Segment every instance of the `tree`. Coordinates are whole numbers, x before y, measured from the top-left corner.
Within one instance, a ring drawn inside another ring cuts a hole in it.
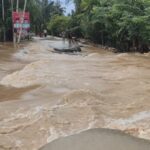
[[[62,15],[63,13],[63,9],[59,3],[55,3],[54,1],[44,0],[28,0],[26,10],[30,12],[31,24],[31,30],[34,32],[38,33],[42,31],[44,27],[45,29],[47,25],[47,24],[53,16],[57,14]],[[0,40],[2,40],[3,34],[5,28],[6,34],[6,40],[12,40],[12,7],[15,12],[16,11],[17,1],[18,0],[4,0],[0,0],[0,9],[2,13],[2,8],[6,9],[5,10],[5,21],[2,20],[3,16],[1,12],[0,15]],[[19,5],[18,11],[23,11],[24,5],[24,0],[19,0]],[[4,7],[2,7],[2,2],[4,2]],[[13,7],[12,5],[12,1],[13,1]]]
[[[150,1],[148,0],[82,0],[78,6],[80,6],[80,11],[76,10],[71,19],[78,18],[78,24],[81,28],[81,32],[83,36],[103,45],[106,45],[115,47],[121,51],[136,51],[145,52],[149,50],[150,36]],[[78,0],[74,0],[75,5],[77,5],[79,1]]]
[[[55,15],[51,20],[48,25],[48,28],[52,35],[59,36],[61,32],[66,31],[69,27],[69,19],[71,18],[61,15]]]

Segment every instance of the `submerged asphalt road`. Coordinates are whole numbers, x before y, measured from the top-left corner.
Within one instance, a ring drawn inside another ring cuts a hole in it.
[[[39,150],[150,150],[150,142],[142,139],[138,139],[122,133],[120,132],[107,129],[93,129],[77,134],[63,138],[58,139],[52,142],[41,149]]]

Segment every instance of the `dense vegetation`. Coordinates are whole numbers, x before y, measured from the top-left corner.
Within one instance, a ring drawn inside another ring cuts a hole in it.
[[[31,22],[31,30],[36,33],[42,32],[45,27],[46,29],[47,24],[54,15],[63,15],[63,9],[58,2],[54,3],[53,1],[45,0],[27,0],[27,6],[26,11],[28,11],[30,12]],[[16,9],[16,4],[17,0],[7,0],[3,0],[4,2],[4,8],[5,12],[4,13],[5,19],[3,22],[2,15],[3,15],[2,8],[2,0],[1,0],[0,1],[0,36],[2,41],[3,37],[4,28],[5,26],[6,34],[6,40],[11,40],[12,38],[12,16],[11,18],[12,7],[11,2],[13,1],[13,11],[17,10]],[[19,0],[19,11],[22,11],[23,9],[25,0]]]
[[[100,44],[114,47],[121,51],[136,51],[145,52],[149,51],[150,37],[150,0],[74,0],[76,8],[75,12],[74,12],[67,18],[63,16],[54,18],[50,24],[49,29],[53,31],[57,28],[58,31],[67,29],[62,27],[64,26],[72,31],[77,36],[81,36],[88,39]],[[59,23],[63,24],[62,20],[64,20],[64,25],[59,28]],[[66,25],[66,21],[69,23]],[[55,26],[55,28],[52,27]]]
[[[47,27],[50,33],[54,35],[60,35],[60,33],[64,31],[68,31],[72,32],[75,36],[84,38],[89,39],[95,42],[100,44],[117,48],[120,51],[136,51],[145,52],[149,51],[150,41],[150,0],[65,0],[68,1],[73,1],[75,5],[75,10],[68,16],[63,16],[63,10],[59,3],[55,3],[51,1],[46,0],[40,1],[42,0],[28,0],[27,10],[31,12],[32,30],[35,32],[40,32],[43,28]],[[6,15],[5,13],[6,19],[3,23],[0,15],[0,25],[1,29],[5,25],[7,29],[7,33],[11,27],[11,10],[9,6],[10,0],[5,0],[5,9]],[[20,0],[22,6],[24,0]],[[1,3],[0,6],[1,9]]]

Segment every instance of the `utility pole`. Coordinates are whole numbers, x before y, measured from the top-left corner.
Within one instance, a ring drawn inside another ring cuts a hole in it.
[[[2,12],[3,24],[3,37],[4,43],[6,39],[5,32],[5,18],[4,5],[4,0],[2,0]]]
[[[23,12],[23,17],[21,19],[21,28],[19,34],[18,41],[16,42],[20,43],[21,36],[22,32],[22,26],[24,21],[25,9],[26,11],[27,0],[25,0]]]

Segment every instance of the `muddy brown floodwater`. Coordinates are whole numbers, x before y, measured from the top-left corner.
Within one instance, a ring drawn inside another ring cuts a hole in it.
[[[137,137],[146,139],[150,139],[150,54],[130,54],[126,53],[122,54],[115,54],[90,45],[84,45],[82,53],[72,55],[64,54],[60,54],[53,52],[53,47],[62,47],[63,43],[60,39],[43,40],[41,39],[35,38],[33,42],[24,45],[19,48],[15,48],[9,43],[4,45],[0,44],[0,130],[0,150],[37,150],[48,143],[57,138],[69,135],[93,128],[104,128],[117,129]]]

